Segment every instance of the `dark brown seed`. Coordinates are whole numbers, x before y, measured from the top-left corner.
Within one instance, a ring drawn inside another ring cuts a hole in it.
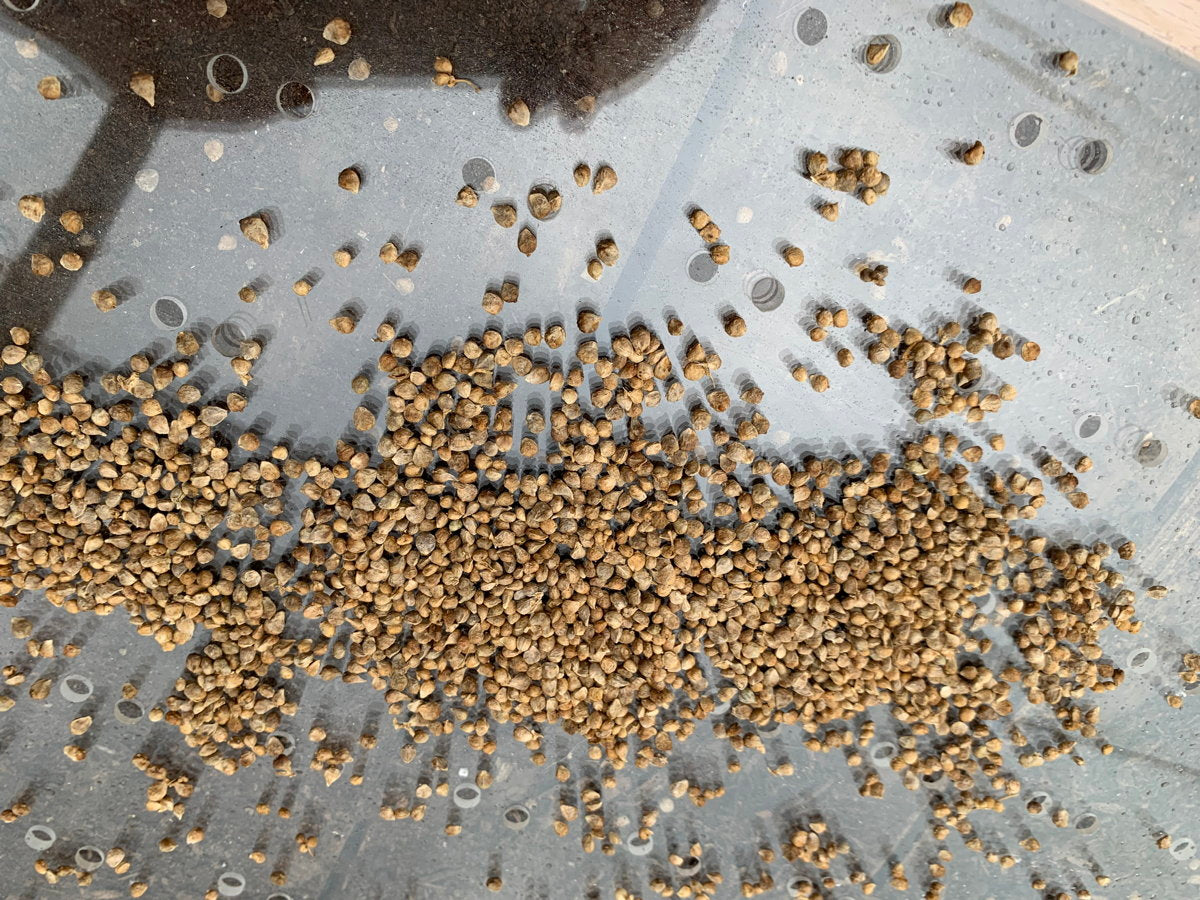
[[[492,207],[492,214],[497,224],[504,228],[512,227],[516,223],[517,219],[516,209],[512,205],[506,204],[497,204]]]
[[[979,278],[971,277],[964,282],[962,289],[965,294],[978,294],[982,289],[982,284]]]
[[[536,250],[537,244],[537,239],[535,234],[527,227],[523,227],[519,234],[517,245],[520,252],[529,257]]]
[[[359,193],[361,185],[361,179],[357,170],[351,166],[342,170],[338,176],[338,186],[342,189],[352,193]]]
[[[598,242],[596,246],[596,257],[607,266],[614,266],[619,257],[619,250],[615,241],[609,237]]]

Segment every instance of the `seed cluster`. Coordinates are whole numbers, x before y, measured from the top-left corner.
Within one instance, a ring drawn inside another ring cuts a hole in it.
[[[823,153],[810,151],[805,160],[806,174],[811,181],[828,189],[846,193],[857,193],[860,200],[867,205],[872,205],[890,190],[890,177],[878,168],[880,159],[877,151],[852,148],[843,151],[839,157],[840,170],[829,170],[829,158]],[[837,218],[836,204],[827,204],[822,207],[822,215],[831,221]],[[881,46],[885,55],[888,45],[871,45]],[[869,47],[868,58],[872,55]],[[880,63],[884,56],[879,56]]]

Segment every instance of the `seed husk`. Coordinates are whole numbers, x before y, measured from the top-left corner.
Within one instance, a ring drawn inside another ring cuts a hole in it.
[[[154,76],[148,73],[138,72],[132,75],[129,82],[129,89],[146,102],[150,107],[155,107],[155,81]]]
[[[265,220],[260,215],[252,215],[239,220],[239,226],[244,236],[249,240],[264,249],[269,248],[270,238],[269,228]]]
[[[515,207],[509,204],[498,204],[492,206],[492,214],[497,224],[504,228],[509,228],[516,224],[517,219],[517,215]]]
[[[618,182],[618,178],[613,168],[607,165],[602,165],[596,171],[592,189],[593,194],[600,194],[616,186]]]
[[[361,178],[359,172],[353,167],[348,167],[340,171],[337,179],[338,187],[351,193],[359,193],[361,186]]]
[[[42,98],[48,100],[56,100],[61,98],[63,94],[62,85],[60,79],[55,76],[45,76],[37,83],[37,89]]]

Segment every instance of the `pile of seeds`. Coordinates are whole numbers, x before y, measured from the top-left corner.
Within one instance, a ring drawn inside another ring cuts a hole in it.
[[[136,630],[169,651],[205,631],[209,643],[190,655],[163,714],[204,762],[229,775],[264,755],[286,776],[292,765],[273,733],[297,709],[286,684],[299,675],[373,684],[416,744],[471,720],[470,746],[491,753],[498,722],[537,755],[548,723],[584,736],[618,765],[665,765],[671,750],[724,700],[733,706],[716,730],[737,749],[763,749],[757,726],[799,723],[817,752],[871,741],[874,728],[847,731],[847,719],[885,707],[902,734],[893,766],[915,790],[920,776],[945,773],[960,795],[934,811],[938,823],[971,834],[970,810],[996,808],[1020,788],[1003,763],[998,723],[1012,712],[1011,686],[1052,710],[1064,731],[1095,737],[1097,713],[1086,697],[1119,685],[1123,673],[1105,661],[1100,634],[1110,625],[1135,631],[1133,600],[1105,545],[1057,546],[1019,525],[1047,501],[1023,473],[985,477],[968,466],[981,458],[951,433],[931,434],[865,459],[809,456],[786,461],[758,442],[770,427],[764,415],[747,409],[748,428],[720,419],[731,405],[723,391],[709,391],[703,425],[655,431],[644,420],[645,411],[683,396],[670,349],[644,324],[595,340],[600,317],[585,310],[573,355],[561,325],[511,338],[492,328],[424,358],[386,322],[378,366],[390,382],[380,433],[373,413],[359,444],[338,442],[336,459],[297,458],[284,446],[229,438],[246,403],[240,394],[206,395],[188,379],[199,341],[184,333],[172,359],[131,358],[128,366],[95,379],[48,372],[23,329],[13,329],[0,388],[0,597],[34,589],[68,612],[127,613]],[[877,315],[865,320],[894,376],[917,379],[913,402],[930,418],[955,412],[974,422],[1013,391],[977,396],[970,383],[987,377],[977,353],[1006,339],[986,314],[954,345],[956,330],[895,332]],[[693,340],[680,353],[685,378],[704,378],[721,364]],[[994,647],[977,604],[993,593],[1013,641]],[[522,428],[508,399],[522,380],[547,396],[548,413],[531,403]],[[312,761],[332,784],[351,753],[329,746]],[[1035,765],[1075,748],[1067,739],[1025,751],[1021,763]],[[160,804],[190,783],[149,769]],[[796,854],[842,852],[804,836]],[[861,790],[878,797],[884,784],[868,769]],[[305,504],[298,517],[284,515],[289,497]]]

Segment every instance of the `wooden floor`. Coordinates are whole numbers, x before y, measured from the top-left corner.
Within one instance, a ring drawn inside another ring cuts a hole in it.
[[[1193,58],[1200,59],[1200,0],[1082,0],[1094,7],[1161,42],[1169,45]]]

